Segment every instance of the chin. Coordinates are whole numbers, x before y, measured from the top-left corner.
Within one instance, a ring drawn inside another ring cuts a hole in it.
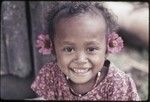
[[[90,79],[74,79],[70,78],[70,80],[74,83],[79,84],[83,84],[87,83]]]

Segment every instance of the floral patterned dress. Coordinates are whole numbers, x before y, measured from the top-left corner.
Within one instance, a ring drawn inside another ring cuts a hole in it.
[[[120,100],[118,101],[124,100],[128,101],[129,100],[140,100],[140,99],[137,92],[135,84],[133,80],[130,76],[126,74],[122,71],[117,68],[113,63],[110,63],[110,64],[107,75],[105,77],[99,84],[90,91],[84,95],[82,96],[77,96],[71,93],[69,86],[67,85],[67,81],[65,76],[61,71],[57,65],[58,64],[54,63],[50,62],[50,63],[45,64],[40,70],[35,80],[32,84],[31,87],[38,95],[46,100],[108,100]]]

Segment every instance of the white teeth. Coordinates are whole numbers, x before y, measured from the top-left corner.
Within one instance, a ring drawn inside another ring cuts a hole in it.
[[[74,72],[79,73],[84,73],[88,72],[88,69],[73,69]]]

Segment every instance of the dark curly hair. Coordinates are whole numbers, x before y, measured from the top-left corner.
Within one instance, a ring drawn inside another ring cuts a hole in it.
[[[105,20],[107,24],[108,33],[110,33],[114,31],[116,31],[118,26],[117,25],[116,20],[113,15],[109,12],[107,8],[104,7],[102,2],[83,2],[79,1],[81,2],[74,1],[73,3],[73,1],[67,2],[69,1],[63,2],[65,1],[61,1],[53,3],[53,7],[52,8],[48,14],[47,18],[48,26],[47,25],[48,29],[48,32],[50,36],[50,38],[52,42],[53,45],[54,43],[53,44],[54,40],[55,32],[54,24],[60,20],[60,19],[70,17],[76,16],[80,14],[86,13],[90,13],[92,12],[97,14],[98,13],[103,15]]]

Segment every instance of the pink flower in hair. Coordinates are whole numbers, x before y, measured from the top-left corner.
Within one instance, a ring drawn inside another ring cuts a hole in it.
[[[39,38],[36,40],[36,47],[39,48],[39,53],[43,54],[44,55],[51,54],[52,49],[52,45],[49,38],[48,34],[44,35],[46,34],[41,34],[37,37]]]
[[[120,52],[123,47],[124,47],[122,38],[120,37],[119,36],[117,33],[113,32],[113,33],[108,35],[107,42],[107,51],[111,53],[115,53]]]

